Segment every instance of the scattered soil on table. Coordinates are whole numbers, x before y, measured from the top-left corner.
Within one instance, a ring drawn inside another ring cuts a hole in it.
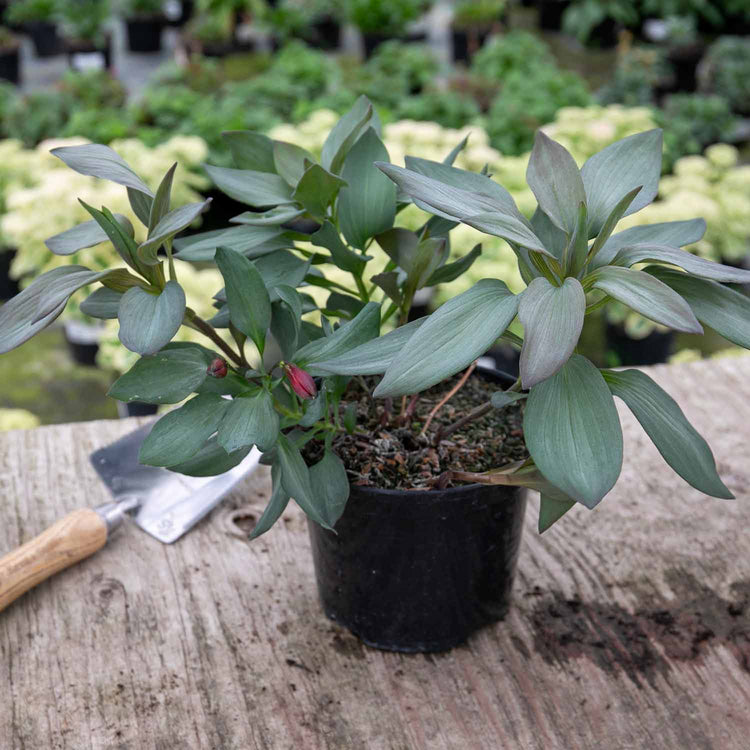
[[[731,596],[726,600],[685,571],[671,570],[665,576],[675,596],[668,600],[645,590],[638,592],[638,606],[632,612],[612,601],[586,601],[536,587],[525,595],[534,600],[531,616],[534,629],[534,648],[549,663],[565,663],[572,659],[588,658],[609,674],[624,672],[639,688],[643,678],[654,688],[656,675],[665,676],[679,662],[700,662],[709,650],[719,645],[729,648],[741,669],[750,674],[750,581],[738,581],[730,585]]]
[[[344,404],[357,403],[357,421],[355,434],[340,434],[334,439],[333,450],[343,459],[351,483],[388,489],[432,489],[444,472],[455,471],[483,472],[528,457],[522,433],[523,407],[519,402],[502,409],[493,409],[436,444],[436,435],[476,407],[489,401],[492,394],[504,387],[473,373],[459,391],[437,412],[425,434],[421,432],[429,413],[459,381],[463,372],[420,394],[413,409],[411,418],[402,416],[402,398],[393,399],[391,414],[386,413],[387,399],[372,399],[371,394],[379,378],[353,379],[343,400]],[[323,443],[312,441],[304,447],[303,454],[310,465],[323,457]],[[456,486],[450,479],[441,483],[441,487]]]

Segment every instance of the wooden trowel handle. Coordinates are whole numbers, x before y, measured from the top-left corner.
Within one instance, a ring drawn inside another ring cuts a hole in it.
[[[91,555],[103,547],[107,540],[107,523],[94,509],[80,509],[71,513],[34,538],[0,560],[0,612],[31,588],[60,571]]]

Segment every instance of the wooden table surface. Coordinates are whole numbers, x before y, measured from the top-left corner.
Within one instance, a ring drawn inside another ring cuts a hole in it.
[[[290,509],[274,530],[254,543],[245,542],[242,529],[263,509],[270,485],[265,470],[249,480],[190,535],[167,547],[129,524],[101,552],[35,589],[0,614],[0,748],[4,750],[180,748],[233,749],[527,749],[749,750],[750,735],[750,357],[650,369],[656,380],[671,392],[713,448],[722,477],[738,498],[734,501],[710,499],[693,490],[671,472],[628,412],[621,408],[627,455],[621,481],[594,513],[580,507],[541,538],[536,532],[536,497],[530,504],[512,610],[506,620],[475,635],[466,646],[442,655],[402,655],[371,650],[324,617],[317,602],[307,534],[301,512]],[[135,420],[63,425],[0,435],[0,554],[27,540],[70,509],[102,503],[109,497],[89,464],[88,453],[134,428]]]

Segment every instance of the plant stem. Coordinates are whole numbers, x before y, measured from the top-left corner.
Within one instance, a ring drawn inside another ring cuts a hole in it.
[[[219,336],[214,328],[206,321],[201,318],[191,309],[187,307],[186,314],[187,318],[194,327],[206,336],[215,344],[237,365],[241,367],[243,366],[242,358]]]
[[[475,360],[467,369],[459,381],[449,392],[431,411],[421,431],[420,435],[424,435],[436,414],[461,388],[465,384],[469,377],[476,367],[477,363]]]
[[[454,423],[438,432],[435,442],[436,444],[453,433],[472,421],[483,416],[488,413],[494,408],[491,403],[491,401],[487,401],[474,409],[470,412],[462,417]],[[507,389],[508,392],[516,392],[520,390],[521,384],[520,376],[514,384]]]
[[[360,298],[366,303],[370,301],[370,296],[361,277],[357,274],[353,274],[359,293]]]

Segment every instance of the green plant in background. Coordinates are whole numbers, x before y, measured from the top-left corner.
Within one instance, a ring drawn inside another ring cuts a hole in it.
[[[59,10],[63,31],[68,38],[78,41],[86,41],[99,46],[104,43],[106,26],[111,14],[111,8],[109,0],[60,0]]]
[[[15,96],[8,105],[1,126],[4,136],[20,140],[26,147],[32,147],[41,141],[59,134],[64,129],[69,113],[69,99],[59,91],[35,91],[23,96]]]
[[[0,49],[5,50],[11,50],[17,48],[19,45],[19,41],[15,35],[8,29],[6,27],[0,26]]]
[[[164,16],[164,3],[160,0],[121,0],[120,5],[124,16],[130,18],[138,17],[145,18],[159,18]]]
[[[507,8],[507,0],[461,0],[454,5],[453,20],[453,27],[459,29],[487,28],[498,22]]]
[[[415,96],[405,98],[393,114],[396,119],[407,119],[421,121],[431,121],[448,128],[461,128],[477,119],[480,113],[478,106],[472,97],[453,91],[429,90]]]
[[[559,109],[570,106],[584,107],[593,103],[593,98],[584,79],[574,72],[545,67],[537,67],[525,72],[514,72],[507,75],[500,92],[495,99],[486,118],[486,128],[493,146],[505,154],[516,155],[527,152],[531,149],[535,130],[551,121]]]
[[[730,139],[738,123],[732,113],[728,101],[718,96],[709,96],[698,94],[676,94],[668,97],[663,108],[654,110],[654,117],[658,124],[664,128],[664,139],[665,151],[664,168],[665,172],[671,172],[674,164],[682,156],[701,153],[707,145]]]
[[[397,36],[405,34],[407,25],[419,17],[426,5],[425,0],[349,0],[343,5],[346,18],[364,33]]]
[[[665,58],[664,51],[656,46],[650,47],[636,46],[618,55],[617,65],[611,79],[596,94],[597,101],[603,105],[618,103],[631,107],[654,104],[657,87],[672,75],[671,67]]]
[[[510,389],[497,391],[472,417],[525,399],[524,430],[529,459],[486,472],[452,471],[453,479],[533,487],[541,492],[540,530],[546,529],[578,502],[592,509],[609,491],[620,474],[623,445],[614,396],[624,399],[671,467],[694,487],[718,498],[732,496],[718,476],[711,451],[666,392],[642,372],[600,370],[575,351],[586,317],[611,297],[673,329],[700,333],[700,319],[740,346],[750,346],[750,300],[721,284],[750,281],[750,272],[716,264],[679,249],[700,239],[705,223],[699,219],[616,230],[620,219],[646,207],[656,195],[660,173],[661,135],[657,129],[617,142],[590,158],[580,170],[566,149],[539,133],[528,163],[527,181],[539,204],[530,221],[519,212],[510,194],[489,176],[452,167],[466,143],[458,143],[442,162],[408,157],[405,169],[391,165],[371,104],[362,98],[332,129],[317,155],[253,132],[227,133],[235,168],[207,167],[216,185],[253,209],[235,218],[233,228],[173,240],[207,206],[199,202],[171,210],[169,170],[154,194],[119,154],[103,146],[79,146],[55,151],[70,168],[127,186],[132,210],[144,226],[137,241],[128,223],[106,209],[86,208],[94,219],[47,240],[54,253],[71,255],[109,236],[119,253],[118,267],[98,271],[75,265],[52,269],[0,310],[0,352],[19,346],[55,319],[74,290],[95,282],[103,283],[83,305],[93,316],[119,320],[119,341],[142,358],[112,386],[111,396],[182,405],[162,418],[142,446],[140,461],[188,474],[217,474],[235,465],[257,444],[272,467],[273,495],[252,536],[270,529],[292,496],[313,521],[333,528],[350,492],[345,467],[335,451],[336,436],[356,430],[355,412],[346,404],[351,377],[382,375],[373,397],[386,399],[415,394],[465,369],[501,336],[521,347],[521,377]],[[498,277],[484,278],[424,319],[406,323],[415,291],[462,275],[481,250],[449,263],[448,236],[459,222],[509,243],[527,287],[516,295]],[[225,285],[213,295],[216,313],[208,322],[187,305],[175,259],[216,264]],[[410,201],[433,215],[416,232],[393,226],[399,206]],[[182,326],[204,335],[204,345],[170,343]],[[309,467],[300,453],[309,441],[317,441],[323,459]],[[329,294],[321,306],[307,293],[312,286]],[[349,283],[332,282],[328,268],[347,274]],[[384,267],[369,255],[377,244],[386,255]],[[506,332],[516,317],[523,337]]]
[[[556,62],[547,44],[536,36],[526,31],[512,31],[506,34],[491,36],[473,57],[471,64],[471,73],[489,82],[501,83],[513,72],[525,72],[537,67],[556,67]]]
[[[726,36],[720,38],[709,47],[699,73],[701,90],[724,97],[729,103],[733,110],[741,114],[750,115],[750,38]]]
[[[712,0],[642,0],[642,13],[646,16],[654,16],[658,18],[680,17],[688,20],[694,27],[698,26],[698,21],[702,19],[715,26],[720,26],[724,17],[720,2]]]
[[[577,38],[582,43],[590,42],[592,33],[599,25],[607,21],[612,21],[622,27],[633,27],[638,25],[641,19],[637,4],[626,0],[573,0],[563,13],[563,31]]]
[[[9,4],[4,17],[7,22],[17,25],[43,21],[46,22],[55,22],[58,6],[58,0],[15,0]]]
[[[57,84],[57,88],[64,95],[70,98],[73,106],[77,109],[82,108],[96,109],[101,107],[108,108],[120,108],[125,105],[127,98],[127,91],[123,83],[108,71],[96,70],[79,72],[68,70],[61,77]]]

